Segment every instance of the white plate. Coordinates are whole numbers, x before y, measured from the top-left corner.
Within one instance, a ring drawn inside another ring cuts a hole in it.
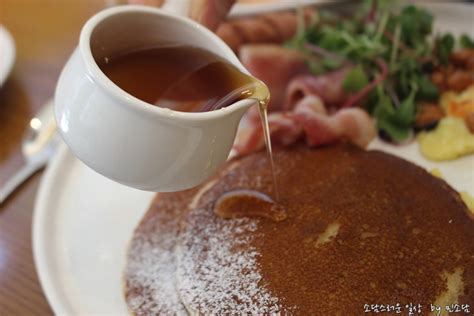
[[[153,193],[136,190],[116,183],[96,173],[74,157],[62,142],[57,154],[48,167],[42,179],[37,198],[33,222],[33,241],[34,257],[40,280],[49,302],[56,314],[71,315],[87,315],[107,313],[116,315],[126,314],[127,308],[122,297],[122,282],[121,273],[125,263],[126,247],[135,226],[147,208]]]
[[[15,44],[11,35],[8,31],[4,26],[0,25],[0,87],[2,86],[9,74],[13,66],[15,58]]]
[[[56,313],[63,315],[126,315],[127,310],[122,291],[122,270],[124,266],[127,244],[134,228],[146,210],[154,194],[136,190],[115,183],[94,172],[79,161],[63,145],[48,168],[42,180],[37,198],[33,223],[33,242],[34,256],[40,280],[49,302]],[[396,147],[375,140],[370,148],[378,148],[405,158],[430,170],[436,166],[442,171],[446,180],[457,190],[465,190],[474,196],[474,155],[451,162],[436,163],[425,160],[419,153],[417,143]],[[448,16],[441,15],[439,21],[457,33],[472,31],[469,24],[458,24],[461,20],[470,22],[473,15],[473,7],[459,6],[455,9],[441,5],[433,5],[435,12],[449,12]]]

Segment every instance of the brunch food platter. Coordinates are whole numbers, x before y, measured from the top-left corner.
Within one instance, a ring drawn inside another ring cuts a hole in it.
[[[369,39],[372,35],[394,37],[397,53],[388,52],[389,76],[404,71],[407,91],[401,93],[393,86],[373,94],[378,98],[370,113],[377,118],[378,137],[369,139],[368,152],[349,146],[324,143],[303,127],[298,130],[306,141],[318,149],[290,146],[275,152],[276,171],[282,202],[289,212],[282,221],[264,213],[248,218],[239,208],[229,220],[226,214],[214,215],[213,207],[224,193],[237,189],[253,189],[272,194],[267,155],[261,149],[263,142],[248,142],[254,132],[247,122],[237,134],[244,142],[234,148],[242,157],[228,163],[217,176],[194,189],[177,193],[157,194],[123,186],[100,175],[75,158],[66,145],[62,145],[44,175],[37,198],[33,226],[34,257],[42,286],[55,313],[59,315],[109,315],[150,314],[282,313],[309,314],[316,309],[323,314],[376,312],[374,306],[385,311],[422,312],[455,310],[467,314],[474,309],[474,231],[467,207],[474,192],[473,136],[468,130],[468,118],[462,116],[464,103],[472,109],[473,94],[468,87],[454,88],[449,78],[464,63],[451,54],[454,45],[472,47],[474,7],[469,4],[435,4],[423,9],[407,9],[395,18],[381,8],[365,8],[365,16],[374,29],[357,37],[351,35],[357,14],[340,25],[328,23],[329,27],[315,27],[321,33],[297,30],[284,39],[286,49],[307,49],[325,57],[327,67],[337,72],[347,60],[361,62],[344,73],[346,88],[350,90],[370,83],[383,75],[384,67],[366,60],[364,52],[342,55],[331,52],[331,41],[340,36],[355,45],[367,45],[363,50],[377,49]],[[428,42],[436,41],[435,64],[428,74],[410,70],[408,59],[424,58],[423,50]],[[348,115],[328,109],[319,121],[319,128],[333,128]],[[393,26],[394,21],[406,22],[417,42],[409,43],[402,27]],[[288,23],[303,24],[306,11],[284,16]],[[313,8],[320,22],[335,17]],[[329,73],[329,69],[314,69],[322,63],[310,62],[313,72]],[[429,95],[421,106],[416,101],[421,91]],[[279,112],[270,113],[270,125],[279,121]],[[228,25],[216,31],[225,41]],[[433,24],[434,32],[427,32],[422,23]],[[331,103],[322,92],[319,101]],[[261,206],[269,209],[265,194]],[[446,76],[437,83],[433,75]],[[229,39],[229,47],[241,45]],[[351,140],[350,131],[341,132]],[[414,18],[421,23],[410,26]],[[239,54],[243,63],[248,56]],[[417,116],[425,110],[426,118]]]

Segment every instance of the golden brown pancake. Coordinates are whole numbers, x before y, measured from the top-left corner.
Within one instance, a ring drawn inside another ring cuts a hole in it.
[[[262,217],[223,219],[214,214],[213,207],[221,195],[232,190],[251,189],[272,194],[271,178],[265,153],[255,154],[241,159],[195,202],[185,219],[178,250],[177,288],[183,303],[190,313],[210,314],[235,313],[266,313],[279,312],[305,315],[364,314],[364,304],[400,304],[403,309],[406,304],[422,304],[424,313],[430,312],[430,302],[439,306],[455,303],[474,305],[474,223],[467,215],[468,210],[459,197],[445,182],[432,176],[420,168],[396,157],[379,152],[368,152],[349,146],[334,146],[314,150],[299,148],[277,152],[275,158],[282,205],[287,209],[287,220],[276,222]]]
[[[212,180],[191,191],[160,194],[135,232],[130,248],[125,276],[127,302],[134,313],[142,315],[159,314],[180,314],[185,312],[183,305],[190,313],[259,313],[280,312],[292,314],[345,315],[349,311],[354,314],[364,314],[364,304],[401,304],[422,304],[424,312],[429,312],[430,303],[441,305],[456,303],[474,305],[474,221],[468,217],[466,207],[455,192],[443,181],[432,176],[417,166],[390,155],[379,152],[367,152],[348,145],[340,145],[313,150],[297,147],[276,151],[275,159],[282,205],[287,209],[287,219],[277,222],[260,216],[224,219],[215,215],[213,208],[220,196],[234,190],[256,190],[271,196],[272,180],[265,151],[232,161]],[[177,233],[181,229],[177,251],[178,263],[173,256]],[[178,224],[182,216],[181,228]]]

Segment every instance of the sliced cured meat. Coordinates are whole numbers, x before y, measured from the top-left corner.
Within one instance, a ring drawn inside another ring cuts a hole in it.
[[[321,113],[295,112],[295,117],[297,122],[302,125],[305,133],[307,143],[311,146],[326,145],[344,139],[363,148],[367,146],[369,142],[373,139],[376,133],[374,124],[371,118],[364,110],[357,108],[343,109],[331,116],[322,115]]]
[[[268,119],[272,144],[286,146],[293,144],[303,137],[303,127],[295,120],[295,116],[291,113],[280,112],[276,112],[269,115]],[[249,128],[239,129],[237,139],[234,145],[234,152],[238,155],[244,155],[258,150],[264,147],[264,138],[263,129],[260,121],[251,120],[253,121],[248,121]]]
[[[289,82],[286,92],[286,99],[284,107],[286,109],[293,109],[297,103],[307,95],[315,95],[321,98],[327,108],[333,109],[338,108],[346,101],[349,96],[344,90],[342,84],[350,68],[345,68],[318,76],[310,75],[310,74],[298,76]]]
[[[269,113],[269,124],[272,143],[278,145],[288,145],[296,142],[303,137],[309,146],[320,146],[338,142],[342,140],[346,140],[363,148],[367,146],[371,140],[375,137],[376,133],[375,125],[373,120],[364,110],[357,108],[342,109],[332,115],[328,115],[327,111],[321,99],[317,96],[309,95],[298,102],[292,111]],[[264,145],[263,130],[260,122],[253,119],[248,121],[248,127],[244,130],[239,130],[234,148],[238,155],[246,154],[261,149]]]

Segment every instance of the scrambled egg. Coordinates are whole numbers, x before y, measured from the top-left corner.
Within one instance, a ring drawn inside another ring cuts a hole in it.
[[[428,159],[439,161],[444,160],[450,160],[469,154],[474,153],[474,134],[471,134],[463,120],[463,119],[448,116],[441,120],[435,130],[428,132],[421,132],[418,137],[421,153]]]
[[[447,116],[439,121],[438,125],[435,130],[420,133],[418,137],[421,152],[427,159],[439,161],[444,160],[451,160],[461,156],[474,153],[474,134],[470,132],[464,120],[470,113],[474,113],[474,85],[472,85],[460,93],[452,91],[444,93],[440,98],[439,102],[441,107]]]

